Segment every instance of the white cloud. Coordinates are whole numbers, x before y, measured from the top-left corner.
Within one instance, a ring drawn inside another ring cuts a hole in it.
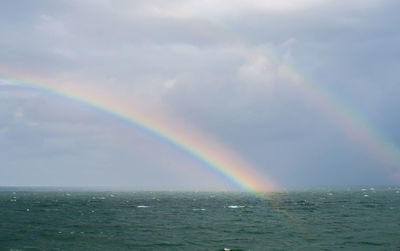
[[[143,5],[145,11],[152,13],[156,16],[164,16],[177,18],[200,17],[206,17],[213,18],[225,16],[237,15],[241,13],[253,11],[282,12],[299,10],[319,5],[327,2],[320,0],[282,0],[278,1],[270,0],[265,1],[251,0],[246,1],[236,0],[204,0],[200,1],[170,1],[166,2],[154,1],[150,1]]]
[[[262,55],[254,55],[249,58],[247,62],[240,67],[239,72],[239,77],[243,79],[245,82],[253,84],[255,83],[269,85],[273,85],[276,80],[277,65],[269,60],[266,56]]]
[[[20,109],[19,109],[15,111],[13,115],[14,119],[16,120],[20,120],[24,118],[24,112]]]
[[[50,35],[54,37],[64,37],[68,35],[68,32],[66,26],[62,22],[58,21],[55,17],[43,14],[39,17],[39,21],[35,26],[36,30],[39,32],[43,35]]]
[[[176,79],[168,79],[170,80],[166,80],[164,83],[164,86],[166,89],[170,89],[174,87],[176,84]]]
[[[19,85],[15,82],[17,81],[14,81],[3,78],[0,77],[0,87],[3,86],[14,86]]]

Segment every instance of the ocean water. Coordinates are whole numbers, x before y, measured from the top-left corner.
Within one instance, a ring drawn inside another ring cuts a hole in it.
[[[79,191],[41,191],[4,188],[0,192],[0,250],[222,250],[227,249],[236,250],[400,250],[400,189],[307,190],[270,193],[261,198],[251,194],[234,192],[153,192]]]

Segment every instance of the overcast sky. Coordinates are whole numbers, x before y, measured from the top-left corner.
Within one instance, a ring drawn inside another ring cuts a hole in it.
[[[169,1],[148,0],[126,1],[91,0],[83,1],[23,1],[3,0],[0,9],[0,73],[7,76],[29,75],[49,79],[55,84],[66,80],[93,90],[100,90],[155,110],[164,115],[178,118],[189,126],[204,132],[254,165],[259,171],[282,187],[373,186],[399,184],[400,165],[387,167],[384,159],[350,135],[344,123],[338,123],[329,113],[306,98],[294,87],[299,80],[310,89],[318,90],[330,97],[326,102],[350,115],[348,120],[361,121],[379,135],[380,143],[400,147],[400,31],[400,2],[385,0],[359,0],[339,1],[321,0],[241,1],[237,0]],[[0,186],[17,185],[32,186],[126,186],[149,189],[222,189],[231,187],[229,181],[177,149],[154,137],[94,109],[67,99],[0,80]]]

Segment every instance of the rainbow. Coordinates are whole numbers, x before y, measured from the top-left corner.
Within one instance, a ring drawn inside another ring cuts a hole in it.
[[[172,123],[170,119],[164,119],[160,113],[156,116],[139,105],[132,106],[132,102],[126,103],[114,98],[110,95],[99,92],[94,93],[93,89],[85,89],[85,86],[74,86],[69,83],[59,83],[55,85],[46,80],[34,81],[28,81],[24,79],[39,79],[35,77],[21,77],[15,78],[9,76],[22,74],[7,74],[0,77],[0,81],[10,84],[15,84],[66,98],[102,111],[108,114],[127,122],[167,143],[172,145],[189,156],[194,158],[204,165],[220,174],[241,189],[257,193],[274,190],[278,187],[269,179],[260,175],[252,165],[242,159],[208,136],[183,125],[185,123]],[[289,66],[285,65],[281,70],[291,78],[290,82],[297,95],[307,104],[317,110],[348,135],[351,139],[373,155],[383,168],[400,176],[400,151],[398,147],[370,125],[364,118],[329,92],[305,80]]]
[[[384,134],[375,128],[359,113],[353,110],[350,106],[346,104],[331,92],[317,85],[305,74],[295,69],[299,68],[286,63],[279,68],[280,73],[289,76],[293,89],[297,90],[297,94],[302,100],[305,103],[317,110],[326,117],[334,124],[345,132],[349,138],[356,142],[367,151],[372,154],[384,169],[400,178],[400,150],[396,143],[387,138]],[[257,49],[255,50],[249,49],[246,45],[249,41],[239,34],[217,23],[213,23],[214,27],[218,29],[218,35],[236,43],[234,44],[243,50],[249,51],[253,54],[264,53]]]
[[[165,119],[161,116],[155,116],[153,112],[147,111],[139,106],[132,106],[132,102],[126,103],[119,99],[113,97],[109,93],[105,94],[91,89],[87,89],[83,86],[74,86],[73,84],[57,82],[57,86],[43,79],[39,81],[27,81],[28,77],[12,77],[8,74],[6,75],[0,75],[0,81],[7,85],[17,85],[58,96],[71,100],[102,111],[107,114],[126,122],[134,126],[140,130],[150,134],[163,141],[171,145],[200,162],[205,166],[215,171],[234,184],[240,189],[261,194],[276,189],[276,185],[267,178],[260,175],[252,165],[240,158],[234,153],[214,140],[210,137],[181,124],[177,123],[172,123],[171,119]]]
[[[310,81],[306,81],[289,66],[286,65],[282,70],[287,72],[291,77],[292,88],[296,90],[296,94],[307,104],[317,110],[326,117],[334,124],[345,132],[347,136],[364,148],[373,155],[383,168],[392,173],[400,176],[400,151],[398,147],[370,124],[362,115],[353,110],[341,100],[328,91],[314,84]]]

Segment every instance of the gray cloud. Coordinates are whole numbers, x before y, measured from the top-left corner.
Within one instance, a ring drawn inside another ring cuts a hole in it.
[[[394,144],[400,145],[400,137],[396,117],[399,105],[398,70],[399,33],[397,29],[399,5],[394,1],[349,1],[345,3],[311,1],[249,1],[245,6],[239,1],[221,1],[218,6],[211,1],[195,2],[169,1],[51,1],[6,1],[0,11],[0,29],[1,33],[0,68],[41,76],[60,82],[82,83],[90,88],[116,92],[122,98],[150,106],[168,116],[175,116],[212,135],[257,165],[260,170],[284,186],[303,186],[381,184],[397,183],[390,174],[380,170],[381,161],[368,157],[372,154],[355,142],[317,109],[309,106],[293,87],[297,74],[318,87],[326,90],[364,117]],[[5,184],[124,185],[135,183],[139,186],[170,187],[227,187],[226,181],[208,172],[197,162],[135,129],[80,104],[36,91],[11,86],[3,81],[0,85],[0,129],[2,154],[1,158],[8,167],[0,184]],[[190,175],[189,165],[202,179]],[[290,64],[296,73],[286,70]],[[138,167],[129,169],[130,164]]]

